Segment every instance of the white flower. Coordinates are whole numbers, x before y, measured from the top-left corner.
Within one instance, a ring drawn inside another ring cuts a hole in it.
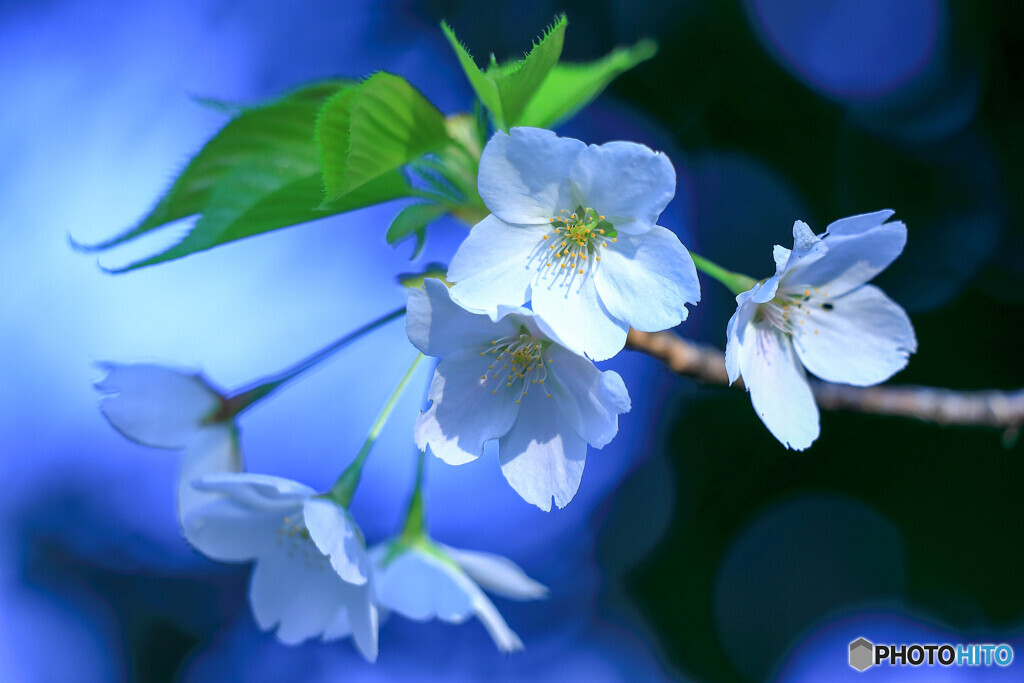
[[[600,372],[589,360],[570,351],[544,332],[540,317],[521,307],[500,307],[493,320],[486,315],[469,312],[451,300],[448,289],[440,280],[426,279],[423,290],[410,288],[408,295],[407,333],[413,344],[426,355],[440,357],[428,395],[433,404],[417,420],[415,439],[421,451],[429,445],[434,454],[450,464],[463,464],[478,458],[487,440],[499,439],[499,458],[505,478],[526,501],[550,511],[552,497],[559,508],[569,503],[578,489],[585,463],[587,442],[599,449],[611,441],[618,429],[618,415],[630,409],[630,398],[619,374],[611,371]]]
[[[207,474],[242,471],[243,465],[236,427],[232,419],[218,419],[218,413],[224,409],[226,399],[200,375],[151,364],[103,364],[108,373],[96,386],[105,395],[100,404],[100,410],[114,428],[128,439],[149,447],[178,450],[185,449],[178,486],[178,517],[183,519],[187,512],[209,500],[208,495],[193,488],[191,482]]]
[[[776,274],[736,297],[738,308],[728,323],[726,363],[731,383],[742,376],[758,416],[781,443],[795,449],[806,449],[819,435],[819,414],[804,369],[829,382],[866,386],[881,383],[905,367],[917,344],[912,325],[905,311],[875,286],[864,284],[888,266],[902,251],[906,241],[906,227],[900,222],[885,223],[894,211],[888,210],[841,219],[829,225],[825,234],[817,237],[803,221],[794,223],[794,250],[775,246]]]
[[[421,536],[410,544],[399,539],[381,544],[369,551],[374,564],[374,591],[377,604],[413,620],[424,621],[436,618],[451,623],[461,623],[472,615],[479,618],[502,653],[523,650],[522,640],[511,629],[483,590],[515,600],[533,600],[547,597],[547,588],[527,576],[520,567],[504,557],[488,553],[459,550],[435,543]]]
[[[597,360],[608,359],[623,348],[629,327],[651,332],[674,327],[688,316],[685,304],[699,301],[699,286],[693,261],[674,233],[655,223],[675,193],[675,171],[667,157],[638,144],[619,141],[593,146],[537,128],[513,128],[510,134],[496,132],[484,149],[479,168],[479,194],[492,214],[475,226],[453,257],[447,276],[454,284],[451,297],[468,308],[495,314],[499,305],[518,306],[530,300],[545,332],[559,338],[568,348]]]
[[[200,551],[214,560],[229,562],[255,561],[249,593],[252,610],[261,630],[277,629],[277,638],[287,644],[297,644],[319,635],[325,642],[352,635],[356,645],[366,659],[375,662],[377,655],[378,614],[371,602],[370,566],[362,534],[347,511],[328,498],[319,496],[313,489],[291,480],[258,474],[223,474],[206,476],[193,484],[215,499],[191,511],[184,519],[185,537]]]

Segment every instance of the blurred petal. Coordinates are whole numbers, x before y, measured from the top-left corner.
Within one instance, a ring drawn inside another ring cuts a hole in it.
[[[575,210],[568,179],[576,157],[587,147],[583,142],[570,138],[561,138],[548,130],[521,127],[512,129],[508,135],[498,130],[486,145],[479,164],[478,183],[479,194],[490,211],[500,219],[509,223],[534,224],[545,223],[561,209]]]
[[[547,228],[531,226],[511,225],[493,216],[489,216],[473,227],[453,257],[446,278],[455,283],[451,289],[451,298],[463,306],[480,311],[494,312],[499,304],[519,306],[528,300],[527,290],[537,268],[531,264],[531,256]]]
[[[303,500],[316,494],[315,490],[305,485],[286,478],[252,473],[224,473],[205,476],[193,484],[196,488],[203,491],[218,492],[246,507],[255,510],[277,510],[300,505]]]
[[[447,546],[441,546],[480,587],[489,592],[508,598],[519,600],[533,600],[547,597],[548,593],[547,587],[531,578],[517,565],[507,558],[490,553],[457,549]]]
[[[515,402],[519,394],[518,387],[508,388],[503,380],[487,375],[494,356],[481,357],[481,353],[472,349],[454,353],[441,360],[435,371],[428,397],[434,403],[417,420],[415,432],[416,445],[422,450],[429,446],[434,454],[450,464],[464,464],[480,456],[485,441],[502,436],[511,428],[520,407]]]
[[[178,485],[178,509],[179,519],[188,541],[201,552],[210,555],[202,545],[202,535],[190,536],[190,527],[184,522],[191,514],[204,505],[212,503],[221,499],[221,494],[201,491],[193,487],[193,482],[207,475],[222,473],[237,473],[243,469],[242,457],[239,446],[237,430],[233,423],[221,423],[201,428],[184,451]]]
[[[185,448],[201,425],[204,419],[214,413],[221,405],[221,398],[200,375],[183,373],[166,367],[145,364],[125,365],[110,363],[103,366],[109,371],[107,376],[95,385],[98,390],[107,395],[100,401],[100,409],[111,425],[127,438],[147,446],[174,449]]]
[[[772,434],[785,446],[801,451],[810,446],[819,434],[819,417],[817,407],[803,368],[796,357],[791,340],[783,333],[766,324],[748,324],[738,354],[742,377],[749,392],[755,411]]]
[[[630,410],[630,398],[621,377],[613,371],[599,371],[590,360],[557,346],[551,346],[546,355],[551,362],[548,366],[549,374],[544,386],[576,433],[596,448],[601,448],[611,441],[618,431],[618,415]]]
[[[430,278],[424,281],[424,289],[411,288],[407,292],[407,333],[414,346],[426,355],[441,357],[461,349],[488,343],[492,339],[514,333],[517,329],[516,323],[510,318],[495,323],[487,315],[472,313],[453,301],[447,286],[439,280]]]
[[[503,473],[513,488],[524,500],[546,511],[550,511],[552,498],[560,509],[570,502],[578,489],[585,464],[587,444],[575,431],[559,410],[550,410],[548,400],[537,392],[523,399],[518,420],[509,432],[499,440],[499,457]]]
[[[649,232],[637,236],[620,235],[616,243],[600,250],[601,261],[594,274],[597,289],[603,304],[612,316],[639,330],[654,332],[674,327],[687,317],[686,303],[696,304],[700,299],[700,288],[695,267],[689,254],[672,231],[655,225]]]
[[[304,521],[311,538],[321,553],[329,557],[332,567],[341,579],[352,584],[365,584],[369,576],[369,564],[362,536],[348,512],[331,500],[323,498],[314,498],[306,501],[303,508]]]
[[[402,551],[375,574],[375,589],[378,603],[413,620],[424,621],[435,618],[454,623],[463,622],[471,614],[472,600],[466,584],[473,584],[457,567],[449,566],[439,558],[416,548],[409,548]]]
[[[906,366],[910,354],[916,351],[917,343],[911,321],[903,309],[875,286],[865,285],[838,298],[829,298],[825,306],[811,306],[794,332],[793,339],[797,354],[807,370],[827,381],[862,386],[867,386],[883,382]]]
[[[676,177],[674,168],[666,155],[639,144],[621,141],[615,141],[600,145],[590,145],[576,157],[570,176],[575,184],[585,208],[592,208],[604,215],[620,234],[639,234],[651,229],[675,194]]]
[[[501,652],[508,653],[520,651],[524,649],[523,643],[516,633],[512,630],[491,601],[478,587],[473,586],[472,599],[473,611],[491,636],[495,644]]]
[[[323,635],[323,641],[334,641],[351,635],[357,648],[367,661],[375,662],[378,655],[378,641],[379,619],[378,611],[370,599],[370,585],[368,583],[362,586],[353,586],[352,591],[361,595],[352,599],[345,608],[339,610],[325,629]]]
[[[331,568],[327,559],[310,540],[300,536],[285,542],[284,547],[261,557],[256,563],[250,585],[250,601],[256,621],[264,631],[277,627],[277,638],[286,644],[293,645],[322,634],[340,609],[350,604],[357,604],[361,598],[368,600],[368,592],[343,582]]]

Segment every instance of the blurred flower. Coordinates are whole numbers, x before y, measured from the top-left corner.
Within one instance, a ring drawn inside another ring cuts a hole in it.
[[[542,331],[541,318],[525,308],[500,306],[493,320],[488,315],[471,313],[452,301],[447,287],[440,280],[426,279],[424,290],[409,289],[407,327],[410,340],[424,354],[441,358],[434,375],[428,395],[433,404],[418,419],[414,436],[421,451],[428,446],[439,458],[453,465],[468,463],[480,456],[485,441],[499,438],[499,457],[505,478],[524,499],[548,512],[553,497],[558,508],[569,504],[578,489],[585,463],[587,443],[601,449],[618,433],[618,415],[630,410],[630,399],[621,377],[613,371],[600,372],[589,360],[570,351]]]
[[[650,332],[674,327],[688,316],[685,304],[700,301],[699,285],[692,259],[672,231],[654,224],[675,193],[675,172],[668,158],[642,145],[620,141],[593,146],[540,129],[514,128],[509,135],[498,131],[487,144],[479,164],[479,193],[492,214],[475,226],[452,259],[447,278],[454,282],[452,297],[466,307],[495,314],[499,305],[518,306],[530,300],[544,332],[557,337],[569,348],[598,360],[610,358],[623,348],[629,326]]]
[[[435,618],[451,623],[462,623],[472,614],[480,619],[500,651],[509,652],[523,650],[523,643],[506,622],[482,589],[514,600],[536,600],[547,596],[547,588],[526,575],[522,569],[506,558],[488,553],[460,550],[435,543],[423,535],[410,542],[399,538],[379,545],[369,551],[374,564],[374,591],[377,604],[417,621],[425,621]]]
[[[895,212],[885,210],[837,220],[819,238],[801,220],[794,223],[794,250],[775,246],[776,274],[735,297],[739,306],[727,325],[726,365],[731,383],[742,376],[757,414],[776,438],[788,447],[800,450],[809,447],[819,434],[819,415],[804,368],[825,381],[862,386],[881,383],[905,367],[917,344],[912,324],[904,310],[876,287],[865,284],[895,260],[906,243],[906,229],[902,222],[884,222]]]
[[[191,482],[208,474],[239,472],[244,468],[238,441],[238,429],[226,408],[227,400],[198,373],[188,373],[157,365],[105,363],[108,375],[95,386],[106,395],[100,402],[100,410],[114,428],[129,440],[154,448],[185,450],[178,485],[178,510],[180,521],[193,509],[211,500],[210,496],[192,487]]]
[[[363,536],[348,511],[304,485],[287,479],[257,474],[223,474],[206,476],[193,484],[217,499],[192,511],[183,521],[186,538],[201,552],[215,560],[226,562],[256,561],[248,593],[256,621],[264,631],[277,627],[276,636],[290,646],[320,635],[325,642],[352,635],[358,649],[369,662],[377,660],[378,613],[370,601],[370,567]]]

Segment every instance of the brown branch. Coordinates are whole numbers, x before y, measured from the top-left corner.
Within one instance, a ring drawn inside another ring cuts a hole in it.
[[[983,426],[1003,429],[1011,439],[1024,423],[1024,390],[1008,391],[989,390],[979,391],[960,391],[948,389],[906,385],[861,387],[833,384],[814,380],[812,386],[819,407],[830,410],[844,410],[872,414],[906,417],[940,425]],[[663,362],[672,372],[710,384],[728,385],[723,352],[714,347],[685,340],[671,332],[648,333],[630,330],[627,340],[627,348],[642,352]]]

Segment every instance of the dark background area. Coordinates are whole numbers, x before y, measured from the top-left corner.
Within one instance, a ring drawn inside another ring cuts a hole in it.
[[[804,219],[819,233],[835,218],[890,207],[909,228],[908,248],[877,281],[914,319],[920,350],[893,381],[968,389],[1023,387],[1021,331],[1024,237],[1019,190],[1024,180],[1024,7],[1020,3],[858,0],[608,1],[301,3],[287,10],[271,2],[120,6],[113,3],[0,4],[0,68],[11,74],[9,112],[0,114],[6,220],[0,349],[6,356],[0,469],[10,493],[0,505],[0,680],[522,680],[827,680],[856,675],[846,664],[846,644],[861,635],[877,642],[1007,642],[1024,647],[1023,449],[1015,433],[929,426],[894,418],[825,413],[820,440],[804,453],[783,450],[762,427],[741,390],[695,386],[634,353],[612,362],[629,384],[635,407],[613,446],[590,455],[581,495],[564,511],[545,516],[510,495],[493,462],[470,469],[432,466],[431,516],[441,541],[508,554],[553,589],[546,604],[498,604],[527,644],[527,653],[505,662],[478,627],[386,623],[378,668],[364,667],[346,645],[285,648],[255,631],[245,599],[247,568],[212,564],[192,554],[178,537],[171,506],[176,460],[122,443],[100,420],[89,387],[89,361],[144,358],[198,364],[229,387],[281,366],[402,300],[389,277],[409,264],[382,242],[393,207],[287,231],[121,278],[110,278],[65,246],[67,232],[86,238],[110,235],[142,214],[180,162],[220,125],[220,118],[189,103],[191,93],[254,102],[306,80],[385,68],[407,76],[446,112],[468,109],[471,94],[436,25],[445,17],[477,58],[519,56],[557,12],[570,17],[564,59],[588,60],[643,37],[657,38],[660,54],[616,81],[601,99],[560,131],[593,142],[633,138],[669,152],[679,175],[677,198],[663,220],[696,252],[757,279],[772,274],[771,245],[789,245],[793,220]],[[359,387],[403,341],[397,329],[259,411],[244,425],[251,466],[324,485],[334,477],[323,461],[357,444],[381,397],[366,395],[339,418],[337,386]],[[400,418],[381,441],[382,455],[357,516],[373,541],[392,531],[411,472]],[[702,279],[703,301],[678,332],[720,346],[734,303],[718,284]],[[443,223],[430,237],[424,260],[446,260],[462,232]],[[345,267],[375,294],[345,297]],[[1004,671],[956,670],[958,677],[1013,675],[1019,663]],[[929,671],[875,671],[868,674],[927,679]],[[355,225],[380,225],[379,234],[343,232]]]

